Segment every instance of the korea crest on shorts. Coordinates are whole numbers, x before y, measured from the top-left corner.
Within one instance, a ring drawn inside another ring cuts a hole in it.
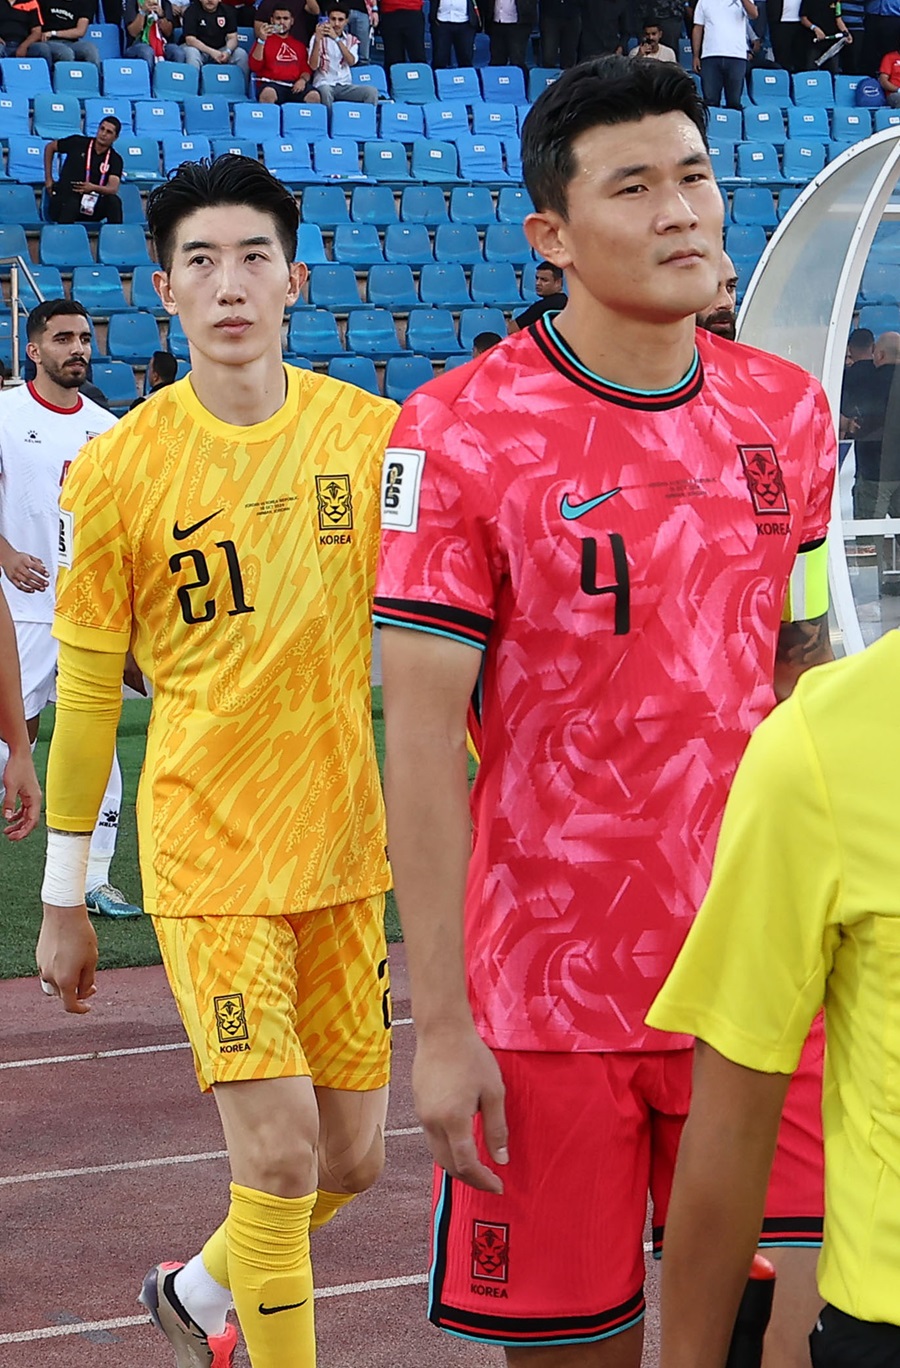
[[[474,1220],[473,1224],[471,1277],[478,1279],[507,1283],[509,1274],[509,1224]]]
[[[248,1039],[248,1029],[243,997],[241,993],[214,996],[214,1005],[217,1033],[221,1046],[226,1047]]]

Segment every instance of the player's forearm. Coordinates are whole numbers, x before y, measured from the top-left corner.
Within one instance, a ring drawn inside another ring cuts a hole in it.
[[[774,686],[776,698],[780,702],[789,697],[801,675],[814,666],[830,662],[834,659],[828,627],[828,616],[827,612],[815,618],[782,623],[779,633],[774,674]]]
[[[17,550],[4,537],[0,536],[0,569],[7,573],[11,559],[19,554]]]
[[[4,595],[0,591],[0,738],[6,743],[11,755],[28,753],[30,747],[23,707],[20,672],[14,626]]]
[[[91,831],[95,825],[111,768],[122,701],[121,684],[126,654],[90,651],[61,642],[60,646],[56,717],[48,764],[47,785],[47,822],[49,827],[62,832],[82,833]]]

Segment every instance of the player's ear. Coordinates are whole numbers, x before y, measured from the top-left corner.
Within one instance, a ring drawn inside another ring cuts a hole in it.
[[[528,213],[523,222],[523,229],[527,239],[540,258],[560,267],[565,271],[572,263],[572,257],[566,242],[566,221],[555,210]]]
[[[309,275],[307,266],[301,262],[294,262],[289,269],[289,282],[286,297],[286,305],[291,308],[297,301],[303,287],[306,283]]]
[[[28,357],[36,366],[39,358],[39,350],[37,346],[34,342],[28,342],[25,349],[27,358]]]
[[[152,277],[152,283],[166,311],[171,315],[177,315],[178,309],[171,291],[168,274],[162,270],[156,270]]]

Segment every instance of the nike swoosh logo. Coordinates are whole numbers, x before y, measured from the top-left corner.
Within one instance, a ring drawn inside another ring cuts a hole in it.
[[[560,506],[561,515],[567,520],[575,520],[580,518],[621,491],[620,486],[579,504],[572,504],[568,495],[564,496]]]
[[[308,1298],[298,1303],[271,1307],[267,1307],[260,1303],[258,1309],[259,1314],[264,1315],[270,1315],[293,1309],[298,1309],[307,1303]]]
[[[223,508],[211,514],[187,528],[181,529],[176,522],[173,528],[173,535],[176,540],[182,540],[191,535],[223,511]]]

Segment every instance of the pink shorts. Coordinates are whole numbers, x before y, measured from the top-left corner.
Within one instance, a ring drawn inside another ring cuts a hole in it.
[[[504,1195],[480,1192],[435,1170],[429,1316],[436,1325],[465,1338],[506,1345],[539,1346],[597,1341],[636,1325],[644,1315],[644,1241],[648,1192],[652,1207],[654,1252],[660,1251],[678,1142],[689,1104],[692,1050],[654,1053],[584,1054],[496,1053],[505,1081],[511,1159],[502,1172]],[[788,1093],[769,1188],[761,1245],[819,1245],[824,1211],[821,1115],[822,1024],[817,1020]]]

